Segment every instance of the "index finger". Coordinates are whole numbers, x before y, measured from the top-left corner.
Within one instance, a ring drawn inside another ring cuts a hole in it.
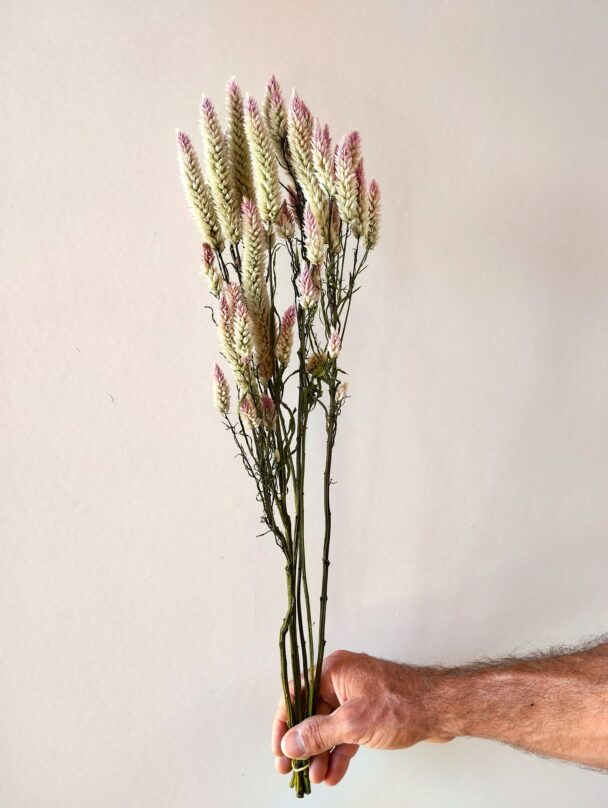
[[[281,695],[273,721],[272,726],[272,732],[271,745],[273,754],[278,757],[282,756],[281,745],[281,740],[287,731],[287,710],[284,695]]]

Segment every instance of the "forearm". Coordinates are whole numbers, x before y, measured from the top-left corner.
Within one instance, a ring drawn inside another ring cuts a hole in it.
[[[427,678],[428,688],[423,699],[429,735],[441,737],[470,736],[497,740],[541,755],[559,758],[598,768],[608,768],[608,642],[588,650],[568,654],[442,670],[431,669]]]

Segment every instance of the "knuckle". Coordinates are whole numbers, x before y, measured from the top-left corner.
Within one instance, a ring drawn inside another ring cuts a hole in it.
[[[348,650],[339,649],[334,651],[325,658],[325,663],[329,669],[339,664],[343,663],[347,661],[353,656],[352,652],[346,651]]]

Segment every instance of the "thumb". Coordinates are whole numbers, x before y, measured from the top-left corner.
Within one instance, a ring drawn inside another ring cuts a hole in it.
[[[340,707],[328,716],[316,715],[306,719],[287,732],[280,743],[283,754],[293,759],[301,759],[322,753],[345,741],[344,728]]]

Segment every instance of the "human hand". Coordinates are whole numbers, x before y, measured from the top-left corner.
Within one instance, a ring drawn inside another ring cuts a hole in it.
[[[324,660],[320,683],[320,696],[316,714],[288,730],[284,696],[280,699],[272,729],[272,750],[276,757],[275,764],[278,772],[285,774],[292,770],[291,759],[310,759],[310,782],[336,785],[343,778],[360,745],[380,749],[394,749],[405,748],[423,740],[443,742],[452,738],[432,732],[427,703],[433,671],[341,650],[333,653]]]

